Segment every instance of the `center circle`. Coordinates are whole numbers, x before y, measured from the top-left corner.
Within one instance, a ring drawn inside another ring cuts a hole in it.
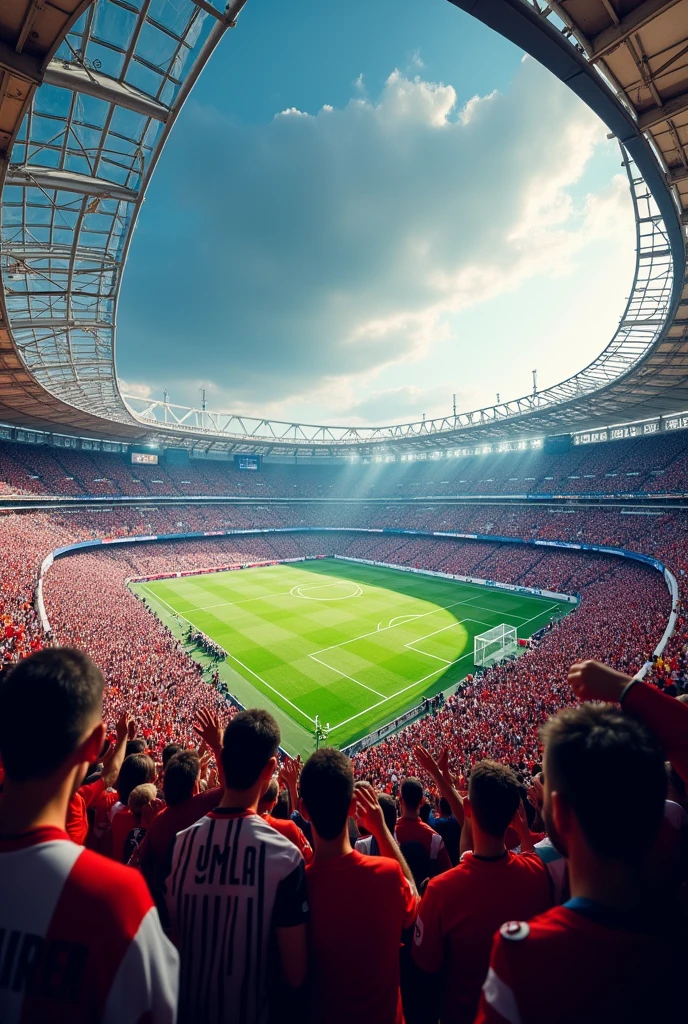
[[[318,584],[303,584],[295,586],[290,591],[291,595],[308,600],[321,601],[339,601],[361,596],[363,592],[361,587],[357,584],[350,581],[339,581],[335,582]],[[333,596],[319,595],[310,592],[316,591],[331,590],[334,588],[341,590],[344,587],[345,593],[338,593]]]

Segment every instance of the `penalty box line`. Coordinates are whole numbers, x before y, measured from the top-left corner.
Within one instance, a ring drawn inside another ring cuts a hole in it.
[[[421,679],[405,687],[393,694],[374,704],[362,711],[335,726],[331,727],[330,733],[346,725],[372,710],[383,705],[422,683],[444,671],[448,668],[457,664],[469,657],[473,658],[473,652],[470,651],[454,661],[448,662]],[[543,611],[519,624],[520,626],[524,626],[542,616],[547,611],[559,606],[553,603],[548,609],[544,609]],[[437,656],[428,655],[424,652],[420,651],[418,653],[428,657],[435,657]],[[466,619],[461,621],[481,621],[479,620]],[[455,623],[443,628],[448,628],[459,623]],[[426,639],[426,637],[419,639]],[[410,645],[403,645],[407,647]]]

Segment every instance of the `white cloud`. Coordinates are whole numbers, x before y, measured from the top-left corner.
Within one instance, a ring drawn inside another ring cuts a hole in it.
[[[174,400],[197,405],[196,384],[186,371],[191,353],[194,377],[216,382],[212,397],[226,409],[283,417],[375,419],[396,395],[401,419],[418,413],[424,403],[449,411],[437,388],[481,402],[496,390],[511,398],[521,390],[508,375],[508,341],[496,335],[492,354],[464,319],[508,295],[517,298],[529,282],[547,283],[588,271],[603,248],[616,288],[627,263],[614,257],[628,244],[631,216],[626,186],[621,178],[588,194],[581,183],[606,144],[604,128],[594,115],[534,61],[521,63],[510,91],[459,101],[454,87],[393,71],[377,100],[366,99],[361,75],[355,84],[357,95],[342,109],[326,104],[314,115],[289,106],[267,124],[243,126],[208,109],[194,107],[183,152],[166,164],[175,211],[174,243],[124,286],[131,312],[124,330],[120,311],[120,363],[126,338],[125,373],[149,380],[157,392],[167,385]],[[466,387],[466,373],[482,359],[493,369],[493,380]],[[589,344],[599,351],[608,337],[593,334],[610,319],[589,318]],[[163,309],[150,296],[165,294]],[[560,353],[563,370],[571,350]]]

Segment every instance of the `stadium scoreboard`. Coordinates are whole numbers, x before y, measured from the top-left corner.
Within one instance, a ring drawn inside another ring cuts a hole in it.
[[[239,470],[256,471],[260,471],[261,467],[261,457],[258,455],[234,455],[235,468]]]
[[[157,454],[136,452],[131,452],[131,463],[138,465],[158,465],[159,461],[159,457]]]

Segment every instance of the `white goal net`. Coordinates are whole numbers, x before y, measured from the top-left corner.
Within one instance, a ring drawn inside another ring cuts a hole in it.
[[[487,667],[515,653],[518,647],[517,631],[515,627],[503,623],[487,631],[474,637],[474,663],[476,667]]]

